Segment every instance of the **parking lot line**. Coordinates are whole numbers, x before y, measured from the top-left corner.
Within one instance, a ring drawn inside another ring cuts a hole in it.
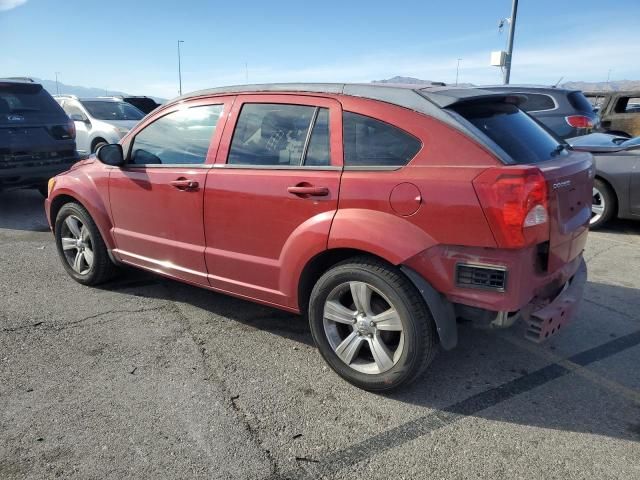
[[[599,386],[636,404],[640,405],[640,392],[629,388],[592,371],[579,364],[569,359],[565,359],[546,349],[518,337],[511,333],[506,333],[500,337],[515,346],[541,358],[560,365],[571,371],[577,375]]]
[[[566,366],[557,361],[531,373],[474,395],[440,410],[405,423],[355,444],[343,450],[328,455],[316,463],[274,476],[272,480],[281,479],[313,479],[336,473],[344,468],[354,465],[383,452],[399,446],[452,424],[464,418],[507,401],[535,389],[552,381],[576,372],[575,365],[581,368],[604,359],[640,344],[640,330],[639,330],[564,359],[569,362]]]

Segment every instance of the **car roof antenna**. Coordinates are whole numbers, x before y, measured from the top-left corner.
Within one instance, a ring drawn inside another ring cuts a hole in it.
[[[564,78],[564,76],[561,76],[559,80],[553,85],[553,88],[557,88],[560,83]]]

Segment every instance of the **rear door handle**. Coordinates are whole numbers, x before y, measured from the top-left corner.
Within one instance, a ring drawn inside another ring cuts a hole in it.
[[[179,190],[186,191],[195,190],[199,188],[199,183],[196,181],[188,179],[181,178],[170,182],[170,185]]]
[[[326,187],[320,187],[309,185],[297,185],[288,187],[288,192],[290,193],[304,198],[314,196],[325,196],[329,195],[329,189]]]

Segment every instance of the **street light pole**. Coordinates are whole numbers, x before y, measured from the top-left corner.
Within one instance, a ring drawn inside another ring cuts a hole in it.
[[[185,42],[181,40],[177,40],[178,54],[178,63],[179,83],[179,95],[182,95],[182,88],[181,69],[181,59],[180,44]]]
[[[513,48],[515,30],[517,11],[518,4],[518,0],[513,0],[511,16],[509,20],[509,24],[510,24],[508,40],[507,50],[505,62],[504,77],[504,84],[509,84],[511,71]]]
[[[56,82],[56,95],[59,95],[59,89],[58,78],[58,74],[61,72],[55,72]]]
[[[458,85],[459,71],[460,61],[463,59],[459,58],[457,60],[456,77],[455,85],[457,86]]]

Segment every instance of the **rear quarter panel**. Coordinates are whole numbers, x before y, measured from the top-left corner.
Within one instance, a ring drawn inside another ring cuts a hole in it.
[[[351,169],[346,164],[342,177],[338,211],[334,219],[328,244],[329,248],[357,248],[379,255],[394,264],[399,264],[420,252],[439,244],[496,247],[495,241],[484,216],[471,182],[481,171],[498,164],[498,160],[482,147],[454,129],[432,118],[397,106],[369,100],[347,97],[341,99],[344,110],[362,114],[390,123],[410,133],[422,141],[422,148],[413,160],[405,167],[393,170]],[[419,204],[416,212],[410,215],[399,215],[391,206],[390,197],[394,187],[404,183],[414,184],[420,192]]]

